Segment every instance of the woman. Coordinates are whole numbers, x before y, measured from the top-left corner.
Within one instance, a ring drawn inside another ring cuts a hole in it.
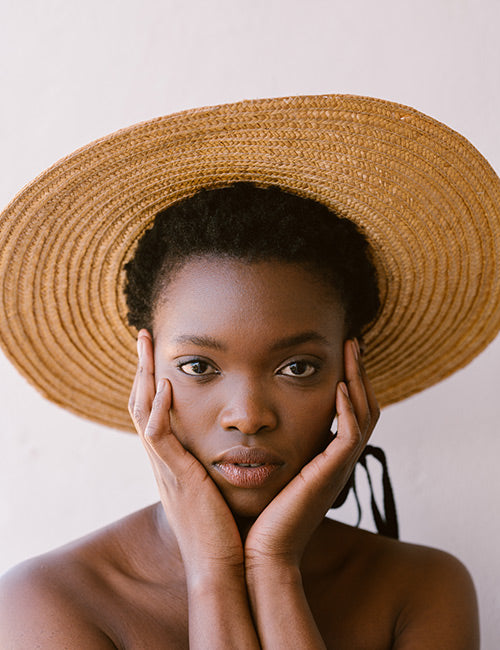
[[[184,171],[157,218],[124,266],[124,240],[112,245],[123,253],[115,268],[125,268],[129,324],[138,330],[139,361],[129,402],[130,414],[152,462],[161,502],[82,540],[17,567],[3,579],[1,647],[142,648],[294,647],[307,648],[473,648],[479,646],[474,588],[465,568],[448,554],[378,536],[323,518],[346,484],[379,416],[377,401],[364,367],[359,337],[365,334],[366,357],[374,366],[383,404],[430,384],[437,376],[428,359],[451,347],[435,320],[427,291],[407,292],[412,273],[403,263],[398,277],[390,259],[406,260],[401,231],[412,210],[387,226],[383,261],[376,237],[380,215],[371,207],[372,222],[363,221],[365,236],[349,221],[326,208],[332,185],[319,203],[295,195],[320,193],[321,182],[268,154],[272,118],[289,110],[283,123],[305,133],[314,117],[324,123],[326,110],[357,111],[354,126],[371,109],[366,142],[373,137],[373,114],[399,111],[392,137],[404,120],[418,120],[420,115],[382,101],[330,97],[289,99],[236,105],[207,111],[208,119],[234,141],[210,146],[211,131],[192,127],[193,113],[172,119],[174,139],[188,130],[185,160],[188,170],[200,168],[199,151],[208,161],[183,196],[179,189],[190,175]],[[290,175],[278,188],[228,183],[229,173],[267,185],[262,170],[270,167],[266,177]],[[102,270],[113,256],[108,245],[97,268],[104,280],[99,288],[101,305],[110,303],[105,284],[114,273]],[[287,162],[303,159],[299,137],[292,141],[281,132],[275,141],[289,150]],[[94,213],[101,215],[110,193],[102,201],[91,170],[87,192],[98,199]],[[90,219],[85,222],[87,260],[97,251]],[[261,168],[249,161],[259,141],[248,126],[259,123]],[[102,328],[93,339],[106,350],[106,318],[96,317]],[[434,292],[445,292],[463,271],[449,272],[443,288],[435,281]],[[325,164],[324,137],[314,155],[317,173]],[[209,167],[213,175],[205,185],[222,188],[194,193]],[[160,168],[154,159],[148,174],[150,200],[158,192],[151,170]],[[83,411],[89,398],[82,386],[73,409]],[[59,238],[59,252],[73,235],[75,220]],[[158,127],[152,124],[132,130],[133,150],[140,149],[140,129]],[[80,168],[73,158],[62,164],[69,178]],[[109,139],[92,161],[112,157]],[[114,418],[104,396],[98,419]],[[444,330],[454,308],[448,303],[440,315]],[[421,320],[422,309],[433,314],[434,330]],[[89,205],[72,187],[71,204]],[[295,176],[310,183],[308,193],[292,183]],[[58,191],[58,210],[69,210],[64,194]],[[364,200],[369,201],[372,181],[366,173]],[[449,364],[462,364],[472,350],[465,350]],[[64,275],[53,275],[53,289],[57,295]],[[436,220],[430,228],[435,243],[441,231]],[[247,119],[239,131],[235,122],[242,109]],[[114,378],[107,359],[98,359],[108,376]],[[454,289],[463,310],[465,301],[458,283]],[[497,332],[496,321],[478,346]],[[360,187],[350,186],[349,197],[357,197]],[[237,155],[243,153],[245,169],[238,168]],[[492,321],[485,308],[476,318]],[[408,231],[420,232],[414,218]],[[337,435],[329,429],[336,414]]]

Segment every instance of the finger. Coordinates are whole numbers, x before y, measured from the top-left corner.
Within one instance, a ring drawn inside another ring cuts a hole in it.
[[[141,329],[138,333],[138,337],[136,342],[137,346],[137,362],[135,375],[129,398],[128,409],[131,417],[133,413],[133,408],[135,401],[139,376],[139,371],[141,364],[139,356],[140,350],[140,345],[139,336],[149,334],[146,329]]]
[[[137,389],[139,375],[138,371],[140,366],[139,356],[137,360],[136,370],[129,398],[128,407],[129,412],[132,417],[133,412],[133,408],[135,401]],[[137,348],[139,342],[137,340]],[[139,351],[137,349],[137,354]]]
[[[325,472],[325,476],[339,477],[339,472],[347,478],[350,473],[363,449],[363,438],[352,403],[348,395],[347,385],[343,382],[338,383],[336,396],[338,427],[337,433],[323,451],[314,458],[302,469],[301,473],[307,472],[309,466],[318,476]]]
[[[138,346],[139,360],[135,385],[133,404],[131,404],[131,415],[139,434],[143,433],[147,424],[156,390],[155,389],[154,360],[152,340],[147,330],[140,330],[138,338]]]
[[[158,458],[166,464],[175,475],[187,477],[190,469],[195,469],[199,464],[193,455],[188,452],[174,434],[171,428],[170,417],[170,408],[172,404],[172,387],[168,379],[162,378],[158,384],[158,388],[152,404],[150,416],[144,434],[145,442]]]
[[[128,410],[131,417],[137,430],[136,423],[134,419],[134,412],[135,404],[137,393],[137,389],[139,381],[141,365],[140,352],[140,342],[138,337],[136,341],[137,353],[137,361],[135,374],[134,379],[129,397],[128,406]]]
[[[303,481],[309,485],[316,485],[318,490],[325,490],[325,498],[330,506],[351,474],[356,463],[363,450],[363,438],[351,400],[349,399],[347,387],[344,382],[339,382],[336,396],[338,423],[338,429],[337,436],[328,444],[326,448],[311,460],[301,471],[298,476],[302,477]]]
[[[369,435],[372,432],[380,416],[380,408],[372,385],[366,372],[363,361],[362,356],[360,356],[360,367],[364,385],[370,413],[370,426]]]
[[[159,381],[157,390],[153,400],[148,421],[144,432],[144,436],[148,443],[154,447],[165,436],[171,435],[170,418],[170,410],[172,398],[172,391],[170,382],[167,379],[163,378]]]
[[[363,431],[360,426],[359,417],[347,386],[345,382],[339,382],[337,386],[336,403],[338,431],[321,455],[332,468],[344,465],[344,473],[347,479],[365,447],[378,418],[379,412],[379,406],[363,365],[359,364],[359,371],[364,389],[365,408],[370,418],[370,425],[367,431]]]
[[[365,388],[363,375],[360,363],[359,348],[356,341],[349,340],[345,342],[344,352],[345,377],[348,390],[348,394],[354,410],[361,431],[365,434],[370,430],[371,422],[371,418],[370,407]]]
[[[336,402],[337,408],[337,417],[338,431],[336,439],[327,447],[326,452],[331,447],[340,446],[344,449],[344,453],[348,456],[352,453],[356,454],[357,452],[361,453],[363,440],[363,434],[361,430],[355,409],[349,393],[347,385],[343,382],[339,382],[337,386]]]
[[[162,435],[170,435],[171,431],[169,411],[171,404],[171,386],[168,381],[166,386],[163,378],[158,384],[157,390],[151,406],[149,417],[145,427],[140,432],[140,436],[153,465],[156,474],[158,470],[158,463],[156,462],[161,455],[158,448]]]

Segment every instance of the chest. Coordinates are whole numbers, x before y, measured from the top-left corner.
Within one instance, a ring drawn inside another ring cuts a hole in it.
[[[342,572],[334,578],[319,576],[304,582],[306,596],[314,618],[327,647],[337,650],[378,649],[385,650],[391,647],[397,610],[394,601],[384,586],[360,575],[356,576],[351,572]],[[137,650],[147,648],[152,650],[169,648],[181,650],[189,648],[188,635],[188,605],[186,592],[179,587],[160,591],[143,585],[113,598],[113,602],[108,602],[106,628],[115,645],[122,650]]]
[[[172,589],[159,589],[146,584],[136,584],[133,589],[129,588],[114,592],[113,597],[106,596],[102,604],[102,617],[99,624],[119,650],[161,650],[170,649],[188,650],[188,612],[187,595],[183,589],[172,585]]]
[[[315,621],[327,647],[337,650],[386,650],[392,647],[393,637],[398,611],[394,596],[387,592],[383,585],[378,586],[368,579],[359,577],[353,580],[344,575],[334,580],[319,578],[313,582],[305,583],[306,597]]]

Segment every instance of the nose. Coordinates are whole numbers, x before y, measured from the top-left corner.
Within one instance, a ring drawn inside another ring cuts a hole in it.
[[[246,435],[251,435],[262,432],[272,430],[278,425],[278,418],[276,410],[273,406],[270,396],[263,387],[254,381],[243,380],[239,382],[232,382],[231,388],[220,415],[220,425],[227,430],[237,430]]]

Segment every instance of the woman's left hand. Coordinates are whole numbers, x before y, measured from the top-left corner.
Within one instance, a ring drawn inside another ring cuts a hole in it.
[[[347,340],[344,347],[345,382],[339,382],[336,388],[336,400],[338,433],[325,449],[311,460],[278,494],[263,511],[250,529],[245,544],[245,564],[248,569],[261,566],[278,565],[298,568],[305,548],[314,531],[321,522],[346,483],[370,437],[379,416],[379,408],[372,388],[364,370],[357,341]]]

